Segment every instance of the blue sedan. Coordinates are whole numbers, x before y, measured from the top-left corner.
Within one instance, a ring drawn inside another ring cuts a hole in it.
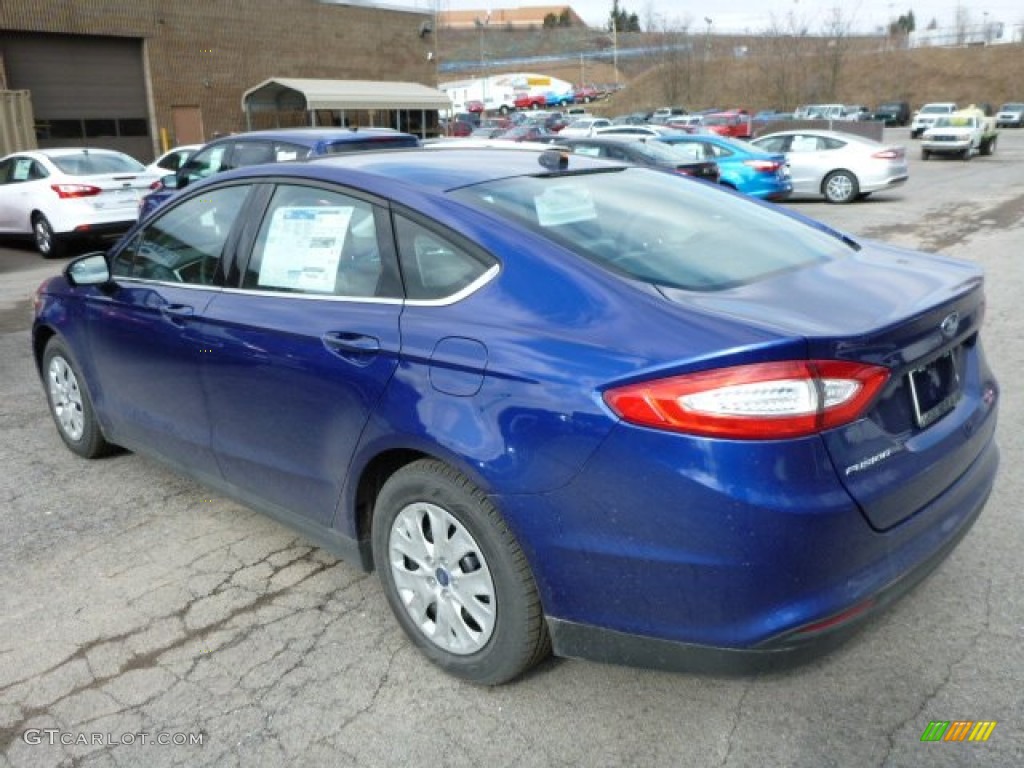
[[[421,146],[416,136],[386,128],[292,128],[239,133],[213,140],[189,156],[174,173],[164,176],[151,192],[142,198],[138,218],[145,217],[181,189],[196,181],[224,171],[256,164],[288,161],[323,155],[371,149],[414,147]]]
[[[984,277],[976,264],[851,238],[804,218],[676,174],[547,150],[383,151],[240,169],[193,184],[129,232],[110,252],[83,256],[38,289],[31,344],[57,432],[71,452],[89,458],[124,448],[151,456],[293,527],[330,552],[378,573],[397,622],[426,657],[460,678],[484,684],[505,683],[553,653],[677,669],[757,669],[827,649],[937,566],[977,520],[995,480],[998,388],[983,351]]]
[[[783,200],[791,194],[792,188],[786,156],[781,153],[768,153],[744,142],[710,134],[679,134],[662,135],[658,140],[671,146],[688,158],[695,160],[713,160],[718,164],[720,171],[720,183],[750,196],[773,201]]]

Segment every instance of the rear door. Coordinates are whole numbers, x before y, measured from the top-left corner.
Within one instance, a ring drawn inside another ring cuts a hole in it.
[[[312,186],[292,181],[265,187],[266,211],[253,225],[251,253],[234,287],[217,295],[204,314],[204,346],[210,350],[203,367],[204,390],[213,416],[211,441],[224,478],[251,497],[327,525],[331,521],[352,456],[369,415],[397,366],[400,343],[399,320],[402,310],[402,291],[385,208],[376,201],[333,186]]]

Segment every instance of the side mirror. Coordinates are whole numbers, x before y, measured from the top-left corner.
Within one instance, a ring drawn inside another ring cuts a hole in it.
[[[79,286],[99,286],[109,284],[111,280],[111,274],[104,252],[94,252],[83,256],[71,262],[64,271],[65,276],[72,285]]]
[[[183,188],[187,183],[187,179],[184,175],[179,176],[180,171],[175,174],[170,174],[163,177],[159,180],[164,189],[175,190]]]

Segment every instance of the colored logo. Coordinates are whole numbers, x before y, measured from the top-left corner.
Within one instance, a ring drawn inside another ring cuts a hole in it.
[[[939,741],[956,742],[970,741],[975,742],[983,742],[988,740],[997,724],[997,721],[931,721],[926,728],[921,736],[921,742],[935,742]]]

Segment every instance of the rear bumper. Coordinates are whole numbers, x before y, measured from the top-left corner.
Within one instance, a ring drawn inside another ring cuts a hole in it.
[[[747,674],[784,669],[810,661],[838,647],[858,631],[875,615],[909,592],[937,568],[956,547],[977,520],[991,491],[998,463],[998,449],[993,441],[966,475],[935,506],[956,508],[956,527],[948,530],[945,525],[923,538],[920,548],[930,550],[915,564],[873,592],[862,596],[850,606],[820,620],[802,625],[748,647],[730,647],[696,644],[626,632],[565,619],[549,618],[548,625],[555,655],[594,661],[681,672],[713,674]]]
[[[763,446],[705,446],[697,454],[681,453],[653,436],[627,427],[612,434],[576,481],[551,495],[497,498],[532,564],[558,655],[686,671],[743,672],[796,663],[828,651],[932,571],[968,532],[992,490],[999,461],[997,444],[991,439],[964,473],[935,499],[886,532],[874,531],[835,480],[835,472],[811,439],[796,454],[774,456]],[[654,449],[639,457],[641,442]]]

